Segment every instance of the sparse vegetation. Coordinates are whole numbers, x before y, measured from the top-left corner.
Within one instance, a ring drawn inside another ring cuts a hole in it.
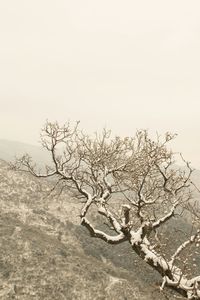
[[[45,180],[41,181],[27,174],[10,170],[8,163],[0,161],[0,205],[1,209],[0,218],[0,242],[1,246],[0,261],[0,299],[5,300],[17,299],[22,300],[43,299],[48,300],[55,299],[80,300],[107,299],[112,300],[119,299],[133,300],[131,299],[153,300],[157,294],[159,299],[165,300],[164,295],[160,295],[159,289],[153,283],[156,279],[153,273],[145,282],[145,265],[141,265],[125,245],[113,246],[96,239],[92,243],[86,230],[78,224],[79,204],[65,190],[59,197],[55,194],[48,195],[52,187],[52,183]],[[137,266],[142,270],[140,278],[134,270]],[[129,264],[130,259],[133,264]],[[146,286],[144,290],[144,281]]]

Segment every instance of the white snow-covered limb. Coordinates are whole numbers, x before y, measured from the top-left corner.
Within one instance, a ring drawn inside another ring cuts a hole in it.
[[[199,239],[200,230],[198,230],[196,234],[193,235],[186,241],[179,246],[176,251],[172,256],[170,262],[170,263],[172,266],[175,260],[185,248],[189,245],[193,243]]]
[[[84,205],[81,211],[80,217],[82,218],[86,216],[84,215],[86,215],[88,210],[92,203],[94,199],[91,195],[88,195],[88,199]]]
[[[129,225],[130,221],[130,209],[131,209],[130,205],[125,204],[123,205],[122,206],[122,211],[123,215],[122,222],[122,226],[125,227]]]
[[[200,291],[198,285],[198,281],[196,281],[192,282],[192,281],[187,279],[185,276],[181,275],[182,276],[176,275],[174,275],[174,280],[170,280],[166,275],[166,285],[177,289],[183,293],[184,293],[186,298],[192,300],[199,300],[200,298]]]
[[[131,209],[130,205],[126,204],[123,204],[122,207],[123,208],[127,210],[130,210]]]
[[[190,281],[190,284],[192,284],[196,282],[200,283],[200,276],[197,276],[195,277],[191,279],[190,279],[189,283]]]
[[[107,175],[108,177],[109,172],[107,168],[108,167],[105,167],[103,179],[103,181],[106,187],[106,189],[103,194],[102,197],[102,198],[106,200],[110,195],[112,191],[111,185],[109,181],[108,180]]]
[[[144,256],[144,260],[147,262],[151,261],[151,265],[152,264],[156,267],[161,267],[161,268],[163,271],[163,273],[167,271],[169,271],[169,265],[165,259],[157,253],[154,251],[149,249],[148,246],[142,243],[141,246],[141,251],[143,252]]]
[[[164,288],[167,281],[166,279],[166,275],[165,277],[164,275],[162,283],[160,287],[161,292]]]
[[[106,174],[103,178],[103,180],[109,192],[111,192],[111,185],[107,178],[107,176]]]
[[[162,277],[166,276],[169,280],[173,281],[173,275],[171,271],[171,269],[168,263],[165,258],[164,258],[155,251],[150,248],[150,244],[147,238],[145,236],[142,240],[142,229],[140,228],[137,232],[133,233],[131,230],[131,244],[134,251],[145,261],[152,267],[161,274]]]
[[[200,282],[196,281],[192,283],[192,287],[191,288],[187,290],[187,295],[188,299],[192,299],[190,300],[196,299],[200,299],[200,294],[199,283]]]
[[[69,177],[71,178],[71,180],[75,185],[79,193],[83,195],[86,199],[91,200],[92,198],[91,194],[84,189],[78,181],[74,176]]]
[[[188,299],[200,299],[200,289],[199,291],[198,286],[196,283],[200,282],[200,276],[190,280],[187,279],[182,272],[182,270],[177,267],[173,266],[171,267],[170,263],[167,262],[164,258],[154,251],[150,250],[148,246],[144,243],[140,243],[139,246],[140,255],[144,260],[161,274],[163,278],[163,283],[162,281],[161,289],[163,289],[165,285],[172,287],[180,291],[187,296]]]
[[[102,197],[104,200],[108,199],[109,195],[110,197],[111,192],[111,190],[110,192],[107,188],[103,193]]]
[[[131,231],[131,244],[133,245],[137,245],[142,242],[142,228],[139,229],[139,230],[135,232],[133,231]]]
[[[195,300],[193,299],[200,299],[200,291],[199,286],[200,280],[200,276],[195,277],[190,280],[182,273],[182,270],[174,266],[171,267],[171,271],[173,278],[173,280],[171,279],[167,276],[164,277],[165,284],[169,286],[177,289],[185,293],[187,299]]]
[[[111,212],[106,208],[104,207],[106,206],[100,205],[98,209],[98,212],[106,217],[107,217],[107,218],[110,222],[111,224],[114,228],[116,232],[121,233],[122,227],[120,224]]]
[[[152,224],[152,228],[156,229],[156,228],[160,227],[163,223],[167,222],[170,218],[174,216],[174,214],[175,210],[179,203],[178,200],[172,207],[169,213],[164,216],[163,217],[156,221]]]
[[[145,241],[145,238],[151,227],[151,226],[150,222],[146,222],[136,231],[131,230],[130,232],[131,236],[131,242],[132,246],[135,245],[137,245]]]
[[[100,230],[95,229],[85,217],[81,219],[81,224],[86,227],[89,231],[92,237],[96,237],[101,239],[110,244],[119,244],[127,240],[126,236],[121,232],[121,233],[115,236],[112,236],[107,234]]]

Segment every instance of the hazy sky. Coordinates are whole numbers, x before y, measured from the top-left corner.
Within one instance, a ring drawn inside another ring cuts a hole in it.
[[[200,0],[195,0],[141,1],[129,0],[31,0],[1,0],[0,5],[0,138],[4,138],[36,144],[39,138],[40,129],[46,119],[63,122],[67,120],[81,120],[82,127],[88,131],[92,132],[106,126],[112,129],[115,134],[133,135],[136,129],[148,128],[153,132],[173,131],[179,134],[173,149],[182,151],[186,158],[200,169],[200,6]]]

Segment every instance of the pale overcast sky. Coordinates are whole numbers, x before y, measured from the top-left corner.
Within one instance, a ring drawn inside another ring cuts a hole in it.
[[[136,129],[147,128],[154,132],[172,131],[179,134],[173,148],[182,152],[196,167],[200,168],[200,4],[200,0],[170,0],[166,1],[156,0],[124,0],[23,0],[1,0],[0,5],[0,139],[4,138],[36,144],[39,138],[40,129],[46,119],[62,122],[68,120],[81,120],[82,126],[87,131],[92,132],[106,126],[118,134],[127,135],[134,134]]]

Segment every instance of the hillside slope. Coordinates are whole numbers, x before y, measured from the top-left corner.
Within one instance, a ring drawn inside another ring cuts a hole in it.
[[[66,190],[60,197],[53,195],[48,196],[48,191],[52,184],[46,181],[39,181],[25,173],[11,171],[5,162],[0,161],[0,242],[1,246],[0,259],[0,299],[39,300],[51,300],[78,299],[82,300],[105,299],[133,300],[174,299],[174,292],[167,290],[161,293],[159,289],[160,279],[151,269],[132,252],[128,243],[117,246],[111,246],[99,240],[91,238],[86,230],[80,226],[78,216],[80,205],[75,199],[71,199]]]

